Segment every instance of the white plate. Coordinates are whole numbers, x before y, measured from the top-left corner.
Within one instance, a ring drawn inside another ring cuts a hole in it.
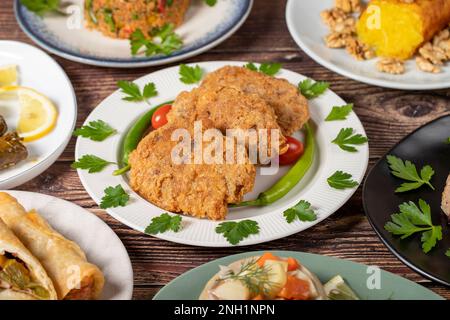
[[[103,300],[131,300],[133,291],[133,272],[131,262],[124,246],[119,238],[107,224],[93,214],[82,208],[70,202],[46,195],[37,193],[18,191],[5,191],[16,198],[27,210],[36,209],[49,223],[53,228],[67,238],[77,243],[86,254],[88,261],[98,266],[105,276],[105,286],[102,294],[100,298]]]
[[[357,153],[344,152],[331,142],[342,128],[353,127],[358,133],[365,134],[364,129],[356,114],[351,113],[347,121],[324,122],[333,106],[346,104],[346,103],[329,89],[325,94],[309,103],[313,121],[317,124],[316,141],[318,151],[312,168],[304,179],[284,198],[267,207],[231,209],[228,215],[228,220],[236,220],[251,218],[259,223],[260,233],[244,240],[239,245],[249,245],[273,240],[288,236],[306,229],[328,217],[344,204],[356,190],[338,190],[330,188],[327,183],[327,178],[339,169],[351,173],[356,181],[361,182],[368,164],[368,148],[367,144],[360,147]],[[118,150],[124,135],[133,122],[150,108],[144,103],[134,104],[123,101],[121,92],[117,91],[101,102],[87,118],[86,122],[102,119],[118,130],[118,134],[101,143],[82,138],[78,138],[76,146],[76,159],[89,153],[110,161],[118,162]],[[143,232],[154,217],[166,212],[146,201],[130,189],[126,177],[116,177],[111,174],[117,167],[109,166],[102,173],[90,174],[85,171],[78,171],[81,180],[87,191],[96,202],[100,203],[106,187],[120,184],[131,194],[131,202],[125,207],[107,209],[108,213],[120,221],[134,229]],[[220,223],[191,217],[183,217],[183,230],[178,233],[171,232],[158,235],[157,237],[179,243],[201,246],[218,247],[226,247],[231,246],[223,237],[215,232],[215,227]],[[149,82],[154,82],[160,95],[151,101],[154,106],[172,100],[182,91],[194,88],[179,82],[178,66],[152,73],[135,81],[140,87]],[[298,203],[300,199],[308,200],[317,210],[318,220],[312,223],[298,222],[287,224],[281,212]],[[244,198],[248,199],[255,198],[259,193],[272,185],[289,169],[284,167],[276,176],[258,176],[253,191]],[[207,73],[227,65],[244,65],[244,62],[223,62],[207,62],[199,64]],[[295,85],[306,78],[302,75],[283,69],[277,76],[288,80]]]
[[[18,65],[20,76],[20,85],[32,88],[47,96],[55,105],[58,110],[58,117],[56,126],[48,135],[36,141],[26,144],[29,154],[28,158],[15,166],[0,171],[0,189],[8,189],[13,188],[34,178],[44,171],[57,160],[69,142],[76,122],[77,114],[77,106],[75,94],[71,83],[63,69],[49,56],[41,50],[23,43],[11,41],[0,41],[0,65],[14,64]],[[15,103],[0,101],[0,114],[4,116],[7,122],[9,129],[14,130],[17,123],[19,109]]]
[[[331,49],[326,46],[323,39],[329,32],[328,28],[324,24],[320,16],[321,11],[334,7],[334,0],[309,1],[299,0],[289,0],[287,4],[286,13],[287,24],[292,37],[302,50],[317,62],[327,68],[344,76],[366,83],[383,87],[407,90],[426,90],[447,88],[450,87],[450,64],[443,68],[443,72],[436,74],[425,73],[417,69],[414,58],[406,63],[406,73],[401,75],[393,75],[377,71],[376,66],[377,59],[365,61],[358,61],[348,54],[345,49]]]
[[[203,0],[193,0],[186,14],[185,21],[176,31],[183,39],[184,47],[168,56],[162,56],[148,57],[131,55],[129,41],[105,37],[100,32],[89,30],[85,27],[83,17],[83,6],[84,0],[72,0],[76,6],[70,19],[68,17],[56,14],[47,14],[42,18],[31,12],[21,5],[19,0],[14,1],[16,18],[24,32],[39,45],[52,53],[73,61],[92,65],[124,68],[163,65],[186,59],[202,53],[218,45],[227,39],[238,30],[248,17],[253,4],[253,0],[219,0],[213,8],[206,5]],[[78,13],[80,18],[75,17]]]

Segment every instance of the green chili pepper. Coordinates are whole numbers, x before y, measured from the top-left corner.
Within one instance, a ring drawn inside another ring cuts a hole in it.
[[[236,204],[231,204],[230,207],[259,206],[265,206],[273,203],[282,198],[294,188],[305,175],[311,166],[313,162],[315,150],[315,144],[313,131],[309,124],[305,124],[306,134],[306,147],[303,155],[291,169],[276,183],[269,189],[260,194],[257,199]]]
[[[121,155],[120,157],[123,167],[115,171],[114,171],[113,175],[117,176],[125,173],[131,169],[131,167],[129,164],[129,156],[131,152],[135,150],[147,131],[151,125],[153,115],[160,107],[165,105],[172,104],[173,100],[159,105],[153,108],[136,121],[136,123],[131,127],[122,143],[122,146],[120,151]]]

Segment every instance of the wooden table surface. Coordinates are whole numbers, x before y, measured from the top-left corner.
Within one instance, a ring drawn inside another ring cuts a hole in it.
[[[370,226],[363,211],[360,187],[347,204],[329,218],[311,229],[286,238],[255,246],[224,249],[198,248],[171,243],[139,233],[120,223],[101,210],[84,189],[75,170],[69,167],[74,160],[74,137],[58,161],[37,178],[23,185],[17,189],[47,194],[74,202],[102,218],[118,235],[127,249],[133,265],[134,275],[134,299],[151,299],[160,288],[182,273],[214,259],[251,250],[285,249],[326,255],[377,266],[421,284],[450,300],[450,289],[425,279],[398,260],[380,241]],[[286,26],[284,14],[286,2],[282,0],[270,1],[270,7],[265,0],[256,0],[253,10],[247,21],[239,31],[224,43],[208,52],[187,61],[192,62],[217,60],[262,61],[275,61],[283,63],[284,67],[317,80],[324,80],[332,83],[332,90],[345,100],[355,104],[355,110],[362,121],[370,140],[370,167],[404,136],[420,126],[436,118],[450,113],[450,89],[424,92],[411,92],[386,89],[368,85],[347,79],[320,66],[299,49],[291,38]],[[117,80],[131,80],[163,68],[159,67],[123,70],[88,66],[53,56],[64,69],[73,83],[78,101],[78,125],[82,124],[90,112],[105,98],[115,90]],[[14,40],[32,43],[21,30],[16,22],[13,11],[13,0],[0,0],[0,39]]]

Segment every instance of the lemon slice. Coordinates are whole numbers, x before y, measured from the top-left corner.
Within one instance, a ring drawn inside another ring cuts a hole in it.
[[[8,65],[4,66],[0,66],[0,87],[3,86],[17,85],[18,76],[17,69],[17,65]]]
[[[41,138],[53,130],[55,126],[58,114],[56,108],[50,100],[46,97],[33,89],[22,87],[8,87],[7,91],[15,90],[19,100],[20,105],[19,122],[18,120],[17,131],[19,136],[23,138],[25,142],[33,141]]]

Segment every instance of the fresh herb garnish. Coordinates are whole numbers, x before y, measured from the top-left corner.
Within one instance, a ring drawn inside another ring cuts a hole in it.
[[[367,142],[368,140],[367,138],[360,134],[353,134],[355,129],[351,128],[344,128],[346,129],[341,129],[339,133],[335,139],[331,142],[337,145],[343,150],[350,152],[357,152],[357,149],[353,146],[351,145],[361,145]]]
[[[391,215],[391,220],[384,226],[387,231],[404,239],[416,233],[422,233],[421,239],[423,252],[428,253],[436,245],[437,241],[442,240],[442,227],[433,225],[431,217],[431,210],[429,205],[424,200],[420,199],[419,202],[419,207],[413,202],[404,203],[399,206],[400,212],[395,214]]]
[[[74,131],[74,136],[81,136],[85,138],[89,138],[90,140],[97,141],[103,141],[110,136],[116,133],[116,130],[112,128],[112,127],[102,120],[95,120],[97,121],[92,121],[88,123],[88,125],[83,126],[79,128]]]
[[[346,173],[342,171],[337,171],[331,176],[327,179],[328,184],[333,188],[343,190],[341,189],[353,188],[359,185],[356,181],[352,180],[352,175],[348,173]]]
[[[256,296],[260,294],[269,295],[273,288],[276,284],[270,280],[271,268],[268,266],[258,266],[257,259],[253,259],[242,264],[237,272],[230,270],[225,274],[220,277],[217,281],[235,280],[240,282],[245,285],[253,296]]]
[[[60,0],[21,0],[22,5],[24,5],[28,10],[40,15],[50,11],[57,11],[58,8],[60,4]]]
[[[152,56],[160,54],[168,55],[181,48],[183,44],[181,37],[174,32],[174,28],[172,24],[167,24],[160,28],[155,28],[152,32],[152,39],[148,39],[140,29],[136,29],[132,34],[130,38],[131,51],[133,55],[137,55],[143,47],[145,50],[144,52],[146,56]]]
[[[322,81],[313,82],[311,79],[305,79],[305,80],[300,83],[299,82],[298,88],[302,95],[308,99],[313,99],[319,96],[325,92],[329,87],[329,83]]]
[[[225,237],[230,244],[235,245],[239,244],[242,240],[248,237],[253,234],[259,234],[259,227],[257,222],[252,220],[244,220],[239,222],[224,222],[219,224],[216,229],[216,233],[221,234]]]
[[[105,194],[101,200],[100,207],[102,209],[112,208],[121,206],[125,206],[128,202],[130,197],[129,196],[120,184],[115,187],[109,187],[104,190]]]
[[[269,76],[273,76],[277,74],[280,70],[282,68],[282,64],[278,63],[264,63],[260,64],[259,68],[252,62],[250,62],[245,65],[245,69],[246,68],[253,71],[260,72]]]
[[[301,200],[298,204],[293,207],[286,210],[283,214],[286,219],[287,222],[290,223],[295,222],[293,221],[297,219],[304,222],[309,221],[314,221],[318,218],[317,217],[313,209],[311,209],[311,204],[305,200]]]
[[[203,76],[203,71],[199,65],[194,66],[196,67],[191,67],[184,64],[181,64],[179,69],[180,81],[186,84],[194,84],[200,82]]]
[[[114,20],[113,13],[112,9],[108,8],[104,8],[103,11],[103,15],[105,23],[110,27],[110,31],[114,33],[115,31],[116,33],[116,24]]]
[[[102,171],[102,170],[110,164],[112,164],[112,162],[107,161],[94,155],[85,155],[71,165],[72,168],[77,169],[88,170],[89,173],[94,173]]]
[[[334,106],[331,111],[330,113],[325,120],[326,121],[346,120],[348,115],[350,114],[353,109],[353,104],[345,104],[347,105],[339,106]]]
[[[412,162],[407,160],[405,161],[392,155],[388,155],[387,160],[392,174],[397,177],[411,182],[404,183],[394,191],[398,193],[414,190],[419,188],[425,184],[429,186],[432,190],[435,190],[434,186],[432,185],[430,181],[433,176],[435,172],[431,166],[427,165],[422,168],[419,176],[416,166]]]
[[[445,254],[446,256],[450,258],[450,249],[448,249]]]
[[[204,0],[207,5],[213,7],[211,6],[215,6],[217,2],[217,0]]]
[[[178,215],[171,216],[167,212],[161,215],[152,219],[152,221],[150,225],[145,228],[145,233],[152,235],[169,231],[178,232],[181,230],[181,225],[182,217]]]
[[[144,87],[142,92],[137,84],[133,82],[121,80],[117,82],[117,84],[123,94],[127,95],[121,99],[131,102],[136,102],[145,101],[149,99],[158,95],[158,92],[154,83],[147,83]]]
[[[450,144],[450,138],[449,136],[445,142],[446,144]]]

